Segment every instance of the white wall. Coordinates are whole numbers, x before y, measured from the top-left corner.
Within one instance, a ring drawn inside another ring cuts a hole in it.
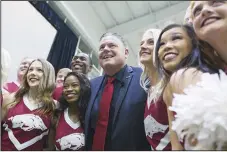
[[[90,7],[89,1],[53,1],[57,7],[61,10],[61,12],[71,22],[73,27],[78,34],[81,35],[82,40],[89,46],[97,53],[98,49],[99,41],[99,39],[104,32],[106,32],[106,28],[105,27],[102,23],[101,21],[96,15],[94,11],[91,6]]]
[[[1,4],[2,11],[1,13],[2,17],[1,22],[2,20],[2,47],[9,51],[12,59],[12,66],[9,75],[8,80],[11,81],[16,79],[16,74],[18,66],[22,58],[26,56],[36,58],[47,58],[49,52],[55,36],[57,32],[55,28],[27,1],[2,1]]]
[[[91,3],[88,1],[64,1],[65,6],[67,6],[69,10],[67,10],[73,12],[74,16],[75,17],[79,20],[86,30],[86,31],[92,39],[96,45],[97,44],[99,44],[99,40],[101,36],[106,30],[105,26],[103,25],[101,21],[97,16],[89,3]],[[97,46],[96,50],[97,48],[98,50],[98,45]]]

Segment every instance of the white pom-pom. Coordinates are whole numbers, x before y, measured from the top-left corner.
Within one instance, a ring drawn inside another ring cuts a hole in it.
[[[193,86],[190,86],[186,89],[184,91],[185,94],[174,94],[172,106],[168,108],[172,111],[176,112],[175,119],[172,123],[172,129],[175,130],[178,135],[181,139],[185,138],[185,148],[188,150],[211,150],[214,148],[217,150],[221,150],[222,145],[227,143],[227,78],[226,74],[222,71],[220,71],[220,75],[216,74],[211,74],[205,73],[203,74],[200,82]],[[187,140],[193,136],[198,140],[196,146],[191,146]]]

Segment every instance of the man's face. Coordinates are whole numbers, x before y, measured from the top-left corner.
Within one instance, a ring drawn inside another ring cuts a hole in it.
[[[100,44],[98,55],[99,55],[99,63],[101,67],[105,70],[106,69],[119,68],[126,64],[126,60],[128,56],[128,51],[125,47],[123,43],[122,43],[120,39],[119,39],[115,36],[109,35],[111,36],[106,36],[101,39]]]
[[[33,60],[34,59],[28,58],[24,58],[21,62],[19,66],[18,73],[17,71],[18,77],[23,77],[23,76],[26,72],[30,64]]]
[[[90,63],[91,64],[89,60],[89,56],[87,54],[83,53],[81,53],[77,54],[77,55],[73,57],[71,64],[71,68],[73,72],[84,73],[82,74],[87,74],[91,71],[91,67]]]
[[[56,87],[60,87],[63,86],[64,79],[67,75],[70,71],[71,73],[71,70],[67,68],[63,68],[62,70],[61,68],[57,74],[56,81]]]

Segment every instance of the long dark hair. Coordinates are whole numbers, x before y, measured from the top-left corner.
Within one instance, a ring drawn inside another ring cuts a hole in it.
[[[78,111],[79,109],[79,119],[82,127],[84,127],[85,114],[89,100],[90,100],[91,92],[91,88],[89,79],[83,74],[81,73],[73,72],[69,72],[65,78],[64,81],[65,84],[65,80],[70,76],[74,76],[77,77],[80,83],[80,94],[79,98],[77,102],[74,103],[76,104]],[[67,108],[68,108],[69,104],[66,100],[63,95],[62,95],[59,100],[60,106],[55,112],[55,120],[57,117],[57,122],[61,113]],[[56,120],[55,121],[57,124]]]
[[[172,73],[171,71],[171,73],[165,70],[160,60],[159,61],[158,53],[160,46],[161,40],[163,33],[164,33],[169,30],[178,27],[184,29],[187,33],[188,35],[191,39],[192,46],[192,50],[189,54],[189,55],[184,58],[179,64],[176,68],[174,72],[182,68],[189,69],[187,68],[193,67],[203,72],[216,73],[218,73],[218,69],[221,67],[214,61],[214,59],[207,55],[208,54],[203,51],[205,51],[203,46],[201,45],[199,40],[198,40],[193,28],[189,25],[171,24],[169,25],[163,29],[158,39],[155,50],[155,54],[156,56],[155,61],[157,65],[157,69],[158,69],[160,74],[169,77]]]

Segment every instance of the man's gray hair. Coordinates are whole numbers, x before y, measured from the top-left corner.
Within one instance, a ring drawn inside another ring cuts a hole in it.
[[[111,32],[108,32],[104,33],[100,38],[100,42],[104,37],[109,36],[115,36],[117,38],[123,43],[124,47],[128,48],[127,47],[127,46],[126,42],[122,36],[120,34]]]

